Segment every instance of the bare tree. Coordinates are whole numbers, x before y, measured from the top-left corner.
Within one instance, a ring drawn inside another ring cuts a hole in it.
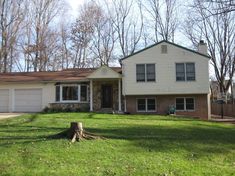
[[[203,3],[206,3],[210,5],[210,3],[213,7],[215,5],[218,6],[214,9],[211,9],[211,15],[219,14],[223,13],[227,13],[234,12],[235,10],[235,0],[203,0]]]
[[[147,27],[152,29],[154,34],[154,42],[158,42],[160,40],[167,40],[175,42],[174,41],[175,35],[178,24],[178,20],[177,13],[176,8],[177,10],[177,5],[176,0],[147,0],[145,1],[139,1],[143,3],[144,10],[150,15],[147,15],[146,20],[149,21]]]
[[[99,4],[95,4],[99,12],[97,15],[96,21],[94,24],[94,31],[92,37],[91,46],[90,48],[92,52],[93,56],[93,61],[95,65],[109,65],[110,61],[111,61],[115,58],[114,53],[114,49],[115,43],[117,40],[117,36],[115,35],[116,31],[113,25],[113,22],[111,18]]]
[[[235,13],[219,13],[221,8],[224,8],[224,4],[216,3],[212,4],[204,3],[198,0],[195,0],[192,9],[190,9],[190,14],[185,26],[187,36],[192,42],[195,47],[200,39],[205,39],[208,45],[209,53],[211,57],[211,63],[214,69],[215,77],[219,84],[220,88],[220,92],[227,93],[228,90],[232,83],[232,79],[234,75],[235,71]],[[210,15],[212,10],[216,12],[214,15]],[[225,82],[226,78],[228,79],[228,83]]]
[[[12,71],[16,52],[16,45],[18,37],[18,33],[20,28],[20,25],[23,19],[23,9],[22,4],[23,0],[2,0],[0,3],[0,36],[1,34],[0,41],[0,72],[8,72]]]
[[[121,57],[124,57],[135,52],[138,49],[140,42],[143,30],[143,20],[142,5],[133,0],[113,0],[110,2],[106,2],[106,6],[108,10],[109,15],[115,28],[117,35],[118,40],[117,40],[122,54]]]
[[[53,27],[56,23],[55,22],[56,19],[62,11],[62,7],[63,0],[29,0],[28,3],[27,15],[26,24],[26,34],[24,38],[23,43],[24,44],[23,49],[27,59],[26,62],[26,70],[29,71],[31,70],[36,71],[43,71],[48,69],[47,65],[49,61],[49,56],[54,48],[55,44],[51,42],[56,42],[55,35],[56,33]]]
[[[73,67],[76,68],[82,68],[88,66],[90,66],[88,60],[88,55],[90,51],[89,48],[92,38],[92,36],[94,32],[94,25],[99,17],[100,13],[101,13],[100,9],[98,9],[94,3],[90,2],[87,2],[89,3],[85,3],[80,9],[80,12],[78,18],[77,18],[75,23],[72,24],[72,31],[71,36],[72,48],[71,48],[73,60]]]
[[[70,67],[71,65],[71,58],[70,43],[71,45],[70,36],[70,24],[62,22],[61,21],[60,30],[60,43],[59,52],[60,52],[59,56],[61,64],[61,68],[64,69],[66,69]]]

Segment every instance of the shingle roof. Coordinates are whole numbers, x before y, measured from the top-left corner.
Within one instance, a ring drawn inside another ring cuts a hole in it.
[[[87,80],[87,76],[97,69],[98,68],[83,68],[79,69],[68,69],[60,71],[36,72],[23,72],[5,73],[1,73],[0,76],[0,82],[58,82],[62,81],[66,82],[81,81],[85,81]],[[121,72],[121,68],[119,67],[111,67],[113,70],[119,73]]]

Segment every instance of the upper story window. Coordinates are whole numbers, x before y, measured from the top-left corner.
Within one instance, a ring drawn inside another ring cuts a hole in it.
[[[167,45],[161,45],[161,53],[163,54],[167,54]]]
[[[137,64],[136,67],[136,78],[137,82],[151,82],[156,80],[155,77],[155,64]]]
[[[176,63],[176,81],[195,81],[195,63]]]
[[[68,101],[75,102],[87,102],[88,98],[87,92],[88,93],[87,89],[87,85],[71,84],[72,85],[67,84],[69,85],[56,85],[56,102],[70,102]]]

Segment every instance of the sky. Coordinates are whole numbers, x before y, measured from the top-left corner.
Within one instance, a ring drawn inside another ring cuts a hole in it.
[[[79,6],[80,5],[84,3],[84,0],[67,0],[67,1],[71,7],[73,12],[71,13],[75,15],[77,14],[77,10]]]

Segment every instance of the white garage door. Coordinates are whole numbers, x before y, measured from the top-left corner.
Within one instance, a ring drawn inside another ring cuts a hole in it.
[[[42,89],[16,89],[15,92],[15,109],[14,107],[15,112],[38,112],[42,110]]]
[[[5,89],[1,89],[0,92],[0,112],[8,112],[9,110],[9,90]]]

